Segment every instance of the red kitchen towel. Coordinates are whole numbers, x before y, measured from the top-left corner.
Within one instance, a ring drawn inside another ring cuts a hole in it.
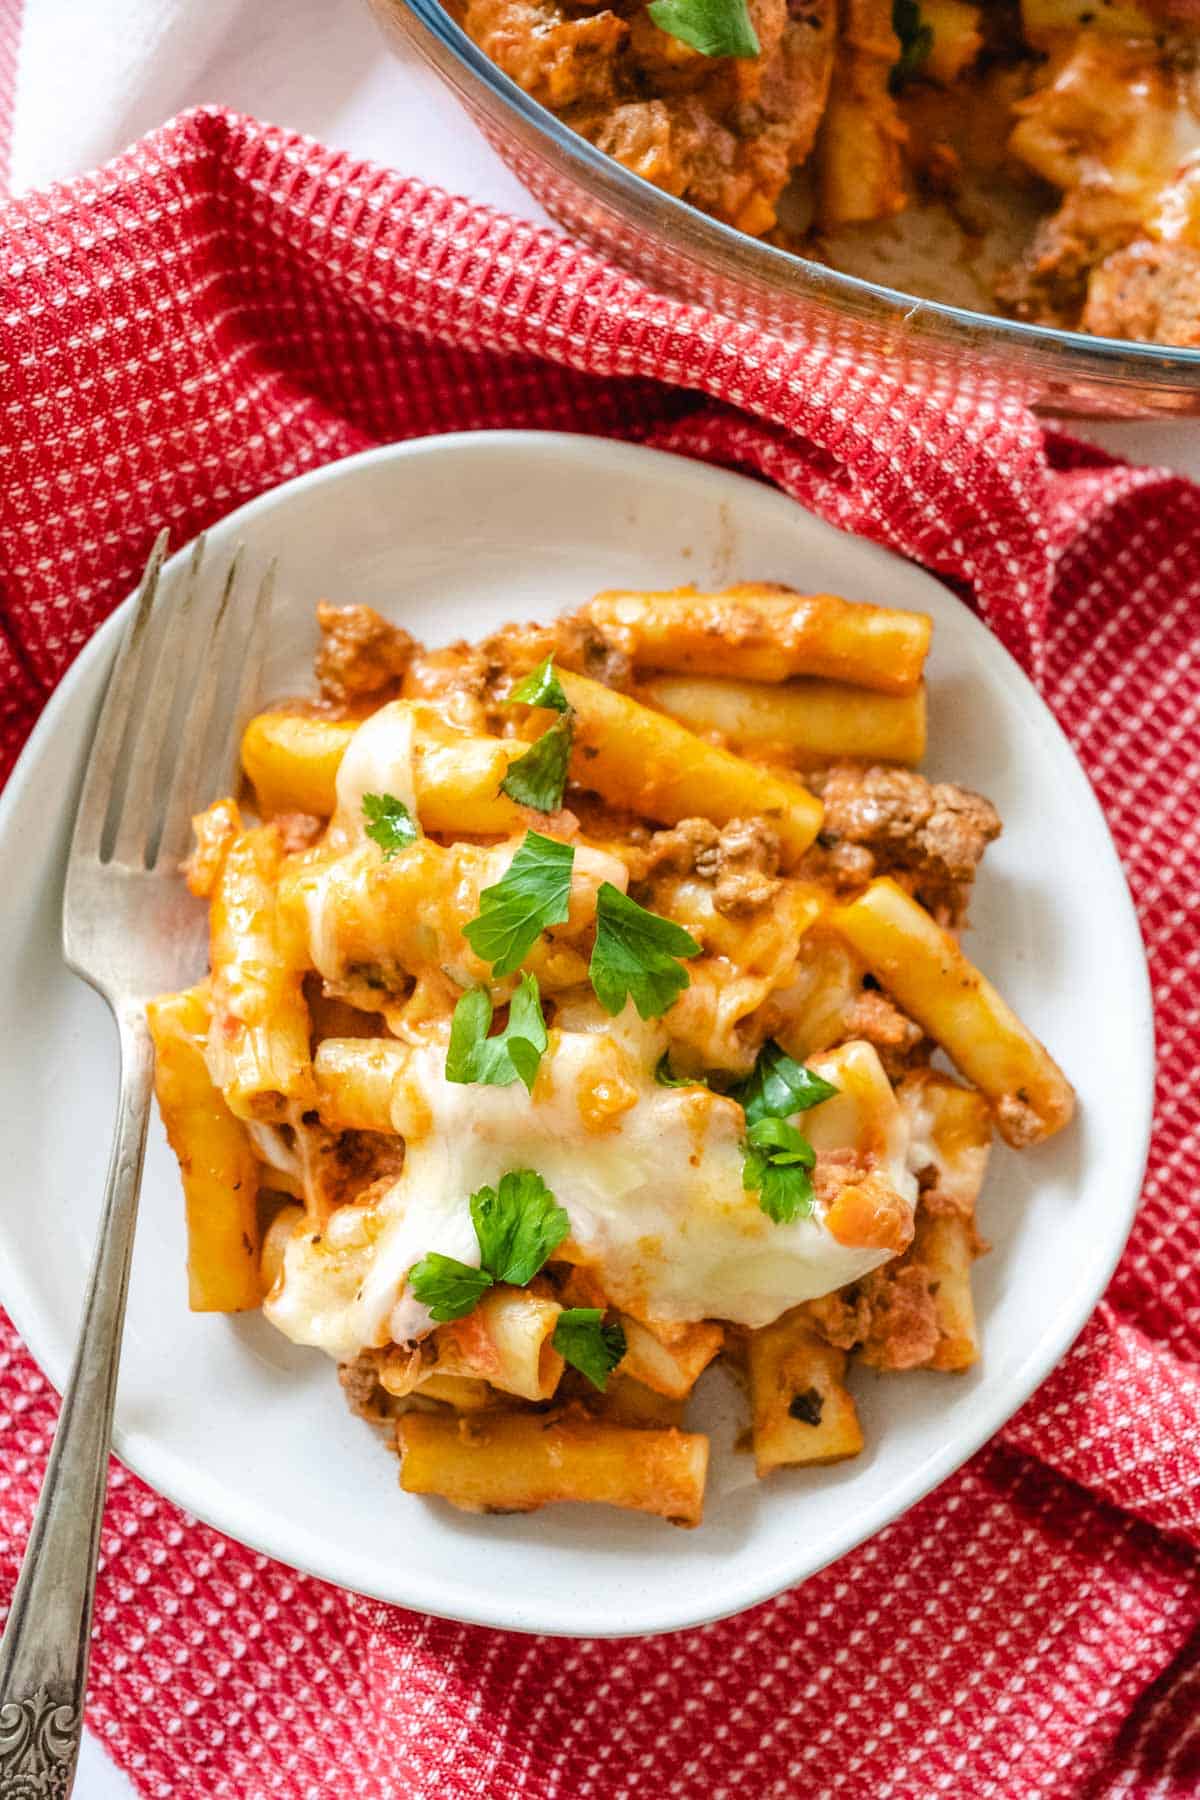
[[[1200,1793],[1200,1101],[1195,1081],[1200,807],[1200,489],[1043,434],[1023,408],[987,390],[935,393],[660,298],[575,245],[249,120],[205,110],[177,120],[98,173],[0,210],[0,740],[7,769],[54,683],[133,580],[158,526],[181,540],[269,485],[370,444],[434,432],[515,424],[623,435],[743,469],[953,580],[1033,674],[1075,743],[1105,807],[1137,900],[1153,973],[1161,1063],[1155,1135],[1141,1216],[1106,1302],[1061,1367],[998,1440],[908,1515],[803,1587],[736,1619],[663,1639],[573,1643],[461,1627],[374,1604],[293,1573],[200,1526],[115,1467],[99,1587],[91,1721],[142,1792],[168,1800],[351,1795],[380,1800],[840,1797],[1173,1797]],[[0,1338],[0,1593],[11,1591],[56,1411],[50,1390],[6,1325]],[[0,1768],[19,1751],[24,1721],[0,1717]]]

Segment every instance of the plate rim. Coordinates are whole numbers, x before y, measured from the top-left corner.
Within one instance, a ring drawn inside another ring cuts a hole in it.
[[[487,1628],[556,1636],[616,1639],[688,1630],[738,1614],[806,1581],[871,1538],[949,1478],[997,1434],[1067,1354],[1099,1304],[1127,1242],[1140,1202],[1153,1119],[1155,1059],[1153,1001],[1145,949],[1132,895],[1103,810],[1070,741],[1046,701],[997,635],[930,570],[873,541],[845,532],[772,484],[695,458],[602,435],[519,429],[450,432],[384,444],[319,466],[259,493],[206,528],[225,533],[297,494],[355,476],[365,466],[417,458],[555,448],[557,453],[645,468],[647,458],[686,468],[689,477],[720,491],[744,485],[801,515],[805,527],[843,539],[882,573],[899,562],[953,599],[1007,665],[1007,675],[1074,765],[1100,827],[1114,885],[1112,902],[1123,910],[1137,950],[1138,991],[1125,994],[1130,1038],[1141,1073],[1136,1113],[1125,1098],[1126,1162],[1113,1186],[1127,1195],[1118,1228],[1116,1213],[1101,1280],[1088,1284],[1086,1304],[1067,1289],[1068,1302],[1001,1391],[977,1400],[977,1417],[921,1461],[909,1478],[868,1505],[845,1542],[814,1560],[798,1554],[757,1567],[754,1581],[740,1576],[734,1593],[715,1579],[682,1615],[664,1619],[662,1603],[630,1604],[633,1623],[577,1625],[568,1615],[574,1608],[551,1596],[538,1597],[535,1618],[489,1589],[470,1601],[440,1593],[442,1578],[413,1563],[405,1565],[405,1592],[364,1581],[357,1559],[332,1541],[309,1544],[311,1533],[282,1514],[271,1518],[271,1532],[257,1529],[258,1505],[243,1519],[236,1489],[226,1488],[214,1500],[201,1493],[202,1473],[183,1464],[178,1454],[114,1419],[113,1452],[121,1463],[173,1504],[249,1548],[306,1574],[372,1599]],[[79,686],[102,659],[111,656],[133,598],[130,594],[95,632],[63,674],[28,738],[0,796],[0,849],[27,789],[33,786],[45,745],[55,736]],[[23,1344],[58,1393],[71,1360],[36,1350],[40,1308],[5,1240],[0,1236],[0,1298]],[[163,569],[173,575],[191,553],[195,537],[173,552]]]

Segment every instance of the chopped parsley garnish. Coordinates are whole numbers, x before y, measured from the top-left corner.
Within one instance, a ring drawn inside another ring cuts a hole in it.
[[[536,1275],[569,1233],[569,1217],[535,1170],[519,1170],[505,1173],[496,1189],[483,1187],[470,1197],[470,1210],[481,1252],[481,1263],[494,1280],[522,1287]]]
[[[493,1004],[486,988],[471,989],[460,998],[454,1012],[445,1067],[446,1080],[456,1083],[508,1086],[519,1078],[531,1094],[540,1061],[549,1044],[536,977],[525,971],[510,1002],[508,1022],[495,1037],[488,1036],[493,1018]]]
[[[815,1386],[810,1387],[794,1394],[788,1406],[789,1417],[814,1427],[820,1425],[823,1409],[823,1396]]]
[[[408,808],[400,799],[388,794],[363,794],[362,803],[366,835],[378,844],[386,861],[414,843],[420,835],[419,829]]]
[[[691,980],[678,958],[698,955],[701,947],[681,925],[646,910],[610,883],[604,881],[598,890],[596,905],[596,938],[588,972],[596,995],[607,1012],[614,1016],[620,1013],[630,996],[641,1019],[662,1016]]]
[[[668,1049],[660,1058],[655,1069],[655,1080],[658,1085],[671,1088],[683,1088],[693,1086],[708,1086],[703,1076],[676,1076],[670,1067],[670,1053]]]
[[[507,697],[509,702],[519,702],[535,707],[551,708],[565,714],[570,708],[570,704],[554,667],[552,657],[548,657],[515,686]]]
[[[760,54],[760,46],[745,0],[654,0],[647,9],[650,17],[660,29],[708,57],[725,57],[753,58]]]
[[[786,1118],[797,1112],[804,1111],[834,1096],[839,1091],[836,1087],[789,1056],[771,1039],[761,1049],[753,1071],[740,1085],[731,1090],[732,1097],[743,1105],[748,1126],[766,1117]]]
[[[552,813],[561,809],[573,737],[573,716],[568,712],[555,721],[520,758],[511,763],[501,785],[501,791],[514,801],[543,813]]]
[[[810,1172],[816,1161],[814,1148],[790,1121],[790,1116],[828,1100],[840,1090],[786,1054],[772,1039],[763,1045],[752,1073],[730,1093],[744,1108],[748,1128],[743,1164],[743,1187],[758,1193],[760,1209],[779,1224],[811,1215],[815,1198]]]
[[[765,1116],[749,1127],[743,1162],[743,1186],[746,1191],[757,1191],[761,1210],[777,1223],[785,1224],[810,1215],[813,1209],[814,1193],[810,1172],[816,1161],[814,1149],[798,1130],[785,1119]]]
[[[934,29],[922,20],[918,0],[893,0],[892,25],[900,44],[900,55],[890,72],[889,85],[893,93],[899,91],[907,82],[916,77],[931,52],[934,41]]]
[[[575,848],[529,831],[502,880],[480,893],[480,914],[463,928],[472,950],[484,961],[490,963],[496,977],[515,972],[544,929],[567,918]]]
[[[627,1342],[619,1321],[604,1323],[601,1308],[572,1308],[560,1313],[552,1339],[553,1346],[566,1361],[585,1375],[598,1390],[605,1391],[609,1375],[625,1355]]]
[[[473,1267],[438,1252],[429,1252],[409,1271],[408,1282],[414,1297],[428,1308],[433,1320],[440,1323],[448,1322],[465,1316],[472,1311],[482,1296],[493,1285],[493,1278],[485,1269]]]
[[[502,1176],[496,1188],[483,1187],[470,1197],[470,1211],[480,1249],[479,1268],[432,1250],[409,1270],[408,1282],[414,1297],[428,1308],[434,1322],[446,1322],[467,1316],[496,1281],[523,1287],[537,1274],[570,1231],[569,1218],[535,1170],[516,1170]]]
[[[549,656],[513,688],[507,699],[534,707],[553,709],[562,715],[531,747],[524,755],[511,764],[501,786],[501,791],[516,802],[544,813],[553,813],[561,808],[574,732],[574,714]]]

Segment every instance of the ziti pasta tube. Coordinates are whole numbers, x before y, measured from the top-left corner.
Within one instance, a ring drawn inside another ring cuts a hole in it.
[[[930,1269],[930,1284],[938,1330],[938,1342],[929,1365],[935,1370],[954,1371],[967,1369],[979,1359],[979,1341],[970,1273],[975,1254],[975,1242],[970,1221],[956,1214],[931,1213],[919,1210],[911,1256]]]
[[[208,994],[202,986],[151,1000],[146,1014],[155,1049],[155,1089],[168,1140],[180,1163],[185,1200],[189,1304],[193,1311],[234,1312],[258,1307],[261,1297],[257,1211],[258,1167],[245,1127],[231,1112],[209,1076],[205,1055],[210,1020]]]
[[[815,146],[816,222],[821,229],[884,219],[902,211],[906,204],[903,149],[908,134],[891,89],[891,77],[901,49],[892,25],[892,0],[843,0],[839,7],[840,29],[828,101]]]
[[[853,1401],[844,1385],[847,1355],[821,1338],[798,1312],[791,1312],[764,1329],[748,1334],[747,1360],[752,1412],[752,1432],[757,1474],[762,1478],[778,1467],[832,1463],[859,1454],[864,1442]]]
[[[599,627],[641,668],[778,683],[796,676],[818,676],[898,694],[911,692],[921,678],[933,626],[927,615],[854,602],[829,594],[803,595],[776,584],[745,583],[721,593],[701,593],[692,588],[646,593],[615,591],[599,594],[583,610],[583,616]]]
[[[260,1259],[261,1287],[264,1295],[270,1293],[283,1268],[287,1246],[294,1232],[304,1224],[306,1215],[304,1205],[290,1203],[281,1207],[263,1235]]]
[[[213,896],[210,915],[210,960],[212,975],[212,1017],[208,1049],[208,1069],[233,1112],[243,1118],[273,1123],[287,1122],[289,1105],[311,1101],[310,1024],[302,989],[303,968],[287,960],[278,913],[277,884],[283,854],[277,827],[264,825],[242,833],[230,844]]]
[[[661,676],[648,681],[640,690],[646,699],[697,732],[720,732],[737,750],[786,752],[802,762],[817,764],[844,758],[917,763],[925,753],[926,703],[923,683],[906,695],[887,695],[867,688],[817,679],[799,679],[782,685],[678,676]]]
[[[573,778],[611,803],[671,825],[687,817],[704,816],[717,823],[755,815],[763,816],[779,835],[785,862],[795,862],[812,843],[821,825],[822,805],[801,785],[701,739],[683,725],[621,693],[582,676],[562,670],[559,679],[575,713],[575,741],[570,767]]]
[[[478,735],[422,732],[418,723],[413,746],[413,776],[419,819],[425,831],[461,834],[500,834],[519,829],[525,817],[521,808],[499,790],[510,763],[526,753],[527,743]],[[335,720],[302,713],[268,712],[251,719],[242,739],[242,764],[266,816],[295,811],[323,817],[332,816],[337,806],[336,778],[343,756],[362,721]],[[431,709],[416,709],[418,717]]]
[[[413,1412],[397,1421],[397,1444],[401,1457],[401,1487],[408,1493],[438,1494],[460,1508],[471,1512],[527,1512],[556,1501],[598,1502],[654,1514],[689,1528],[701,1522],[709,1440],[703,1435],[676,1430],[618,1426],[571,1408],[560,1414],[485,1413],[462,1421]]]
[[[890,878],[876,879],[859,899],[830,913],[831,922],[905,1011],[940,1044],[957,1068],[991,1100],[1000,1132],[1015,1147],[1034,1144],[1060,1130],[1072,1118],[1075,1094],[1059,1067],[984,976],[967,959],[952,936],[937,925],[924,908]]]
[[[533,1402],[552,1398],[564,1368],[563,1359],[551,1344],[561,1308],[557,1302],[523,1288],[497,1286],[486,1293],[468,1317],[440,1327],[435,1334],[436,1373],[482,1380],[498,1390]]]
[[[982,14],[980,7],[965,0],[921,0],[921,26],[927,26],[932,35],[932,41],[922,69],[925,78],[949,88],[975,60],[983,46]]]
[[[394,1040],[377,1038],[325,1038],[316,1048],[313,1063],[317,1108],[322,1124],[331,1131],[351,1129],[389,1133],[393,1131],[393,1098],[396,1085],[408,1065],[411,1053],[407,1046]]]
[[[971,1266],[980,1248],[973,1224],[975,1204],[987,1170],[992,1132],[991,1114],[985,1096],[932,1069],[923,1069],[903,1078],[896,1095],[909,1120],[914,1140],[927,1141],[933,1153],[936,1181],[918,1209],[911,1259],[921,1263],[930,1271],[930,1288],[938,1329],[938,1341],[928,1366],[940,1370],[966,1369],[979,1359],[979,1344],[971,1282]]]
[[[627,1315],[620,1315],[620,1322],[625,1333],[626,1349],[621,1365],[623,1374],[666,1398],[682,1398],[689,1394],[698,1376],[723,1347],[724,1327],[712,1321],[702,1321],[659,1333]]]
[[[504,1397],[482,1380],[458,1376],[444,1375],[435,1372],[418,1380],[412,1389],[403,1392],[415,1391],[426,1399],[439,1401],[454,1408],[459,1413],[484,1411],[508,1404]],[[386,1371],[381,1383],[387,1389]]]
[[[1079,32],[1086,13],[1088,29],[1111,37],[1153,39],[1162,29],[1153,12],[1137,4],[1135,0],[1111,0],[1110,4],[1095,8],[1081,4],[1079,0],[1021,0],[1021,16],[1025,34],[1031,44],[1039,48],[1069,41],[1059,34]]]
[[[682,1427],[685,1406],[685,1399],[667,1397],[619,1371],[610,1375],[605,1393],[589,1397],[588,1408],[615,1425],[639,1427]]]

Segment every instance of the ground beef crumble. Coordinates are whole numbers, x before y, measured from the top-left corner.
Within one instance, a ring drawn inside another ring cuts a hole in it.
[[[303,1117],[311,1178],[322,1205],[330,1209],[355,1201],[361,1202],[369,1198],[373,1188],[383,1193],[397,1179],[403,1167],[405,1148],[403,1140],[383,1133],[352,1129],[334,1132],[321,1126],[314,1111]]]
[[[380,1351],[363,1350],[352,1360],[338,1364],[338,1378],[348,1406],[354,1414],[376,1424],[383,1424],[394,1416],[396,1409],[394,1400],[379,1382]]]
[[[315,660],[315,674],[324,698],[337,706],[348,706],[367,699],[380,700],[391,690],[397,689],[407,670],[416,648],[415,640],[403,629],[391,624],[371,608],[360,604],[338,607],[320,601],[316,612],[322,641]]]
[[[928,1062],[934,1047],[920,1027],[881,992],[865,988],[851,1007],[845,1018],[844,1041],[864,1040],[875,1047],[889,1079],[895,1081],[915,1066]]]
[[[556,622],[557,657],[563,666],[617,690],[627,688],[632,680],[632,663],[628,655],[611,642],[602,629],[587,620],[568,617]]]
[[[722,915],[735,919],[756,911],[773,901],[781,886],[777,873],[780,859],[780,844],[777,834],[760,818],[733,819],[722,829],[718,843],[717,870],[714,905]]]
[[[846,1185],[864,1185],[874,1172],[874,1163],[853,1148],[847,1147],[824,1152],[818,1157],[811,1174],[815,1193],[823,1209],[827,1209]]]
[[[720,830],[709,819],[689,818],[670,828],[651,832],[647,846],[645,858],[639,870],[640,879],[651,880],[658,875],[674,874],[683,875],[695,873],[703,879],[711,879],[716,875]]]
[[[988,844],[1001,833],[1001,820],[989,801],[970,790],[950,783],[932,783],[913,771],[889,766],[841,763],[807,777],[809,787],[820,796],[826,809],[811,872],[825,874],[830,856],[844,858],[847,846],[857,851],[853,868],[861,881],[874,874],[890,873],[904,878],[920,900],[943,924],[961,924],[977,866]],[[871,867],[861,857],[863,850],[869,854]]]
[[[1082,321],[1083,329],[1100,335],[1143,340],[1194,348],[1200,346],[1200,250],[1180,242],[1161,243],[1144,237],[1108,256],[1092,274]]]
[[[907,1370],[930,1362],[938,1346],[939,1331],[931,1286],[931,1273],[924,1264],[902,1258],[868,1275],[850,1287],[808,1303],[807,1313],[823,1337],[840,1349],[859,1351],[865,1361],[880,1369]]]
[[[652,881],[656,875],[695,875],[714,884],[713,904],[718,912],[729,918],[745,917],[770,903],[780,891],[779,864],[781,850],[777,833],[760,817],[731,819],[722,829],[702,817],[685,819],[669,829],[651,833],[639,872],[640,881]]]
[[[1044,1133],[1044,1124],[1037,1111],[1018,1093],[1001,1095],[995,1102],[995,1113],[1001,1132],[1007,1143],[1016,1148],[1026,1147],[1038,1142]]]
[[[483,640],[480,646],[489,686],[503,699],[511,685],[548,658],[559,668],[579,674],[614,689],[627,690],[632,684],[633,672],[631,658],[612,641],[602,628],[582,617],[561,617],[549,625],[507,626]]]
[[[325,821],[316,816],[300,812],[274,814],[273,822],[279,830],[282,847],[285,853],[295,853],[306,849],[315,843],[325,828]]]
[[[880,1282],[873,1300],[870,1326],[861,1351],[864,1360],[880,1368],[899,1370],[921,1366],[931,1360],[937,1350],[940,1334],[931,1285],[930,1271],[919,1261],[895,1268],[889,1280]]]
[[[910,1250],[845,1288],[807,1303],[804,1311],[820,1334],[837,1348],[858,1353],[864,1362],[880,1370],[901,1371],[928,1365],[938,1350],[941,1334],[935,1302],[939,1275],[920,1257],[920,1235]],[[975,1228],[973,1200],[963,1200],[937,1187],[936,1169],[922,1170],[918,1215],[955,1215],[969,1224],[971,1254],[977,1258],[990,1248]]]
[[[405,1151],[404,1140],[387,1134],[367,1130],[347,1129],[339,1133],[332,1147],[331,1158],[338,1182],[348,1198],[358,1196],[365,1187],[381,1183],[387,1184],[396,1181],[403,1167]]]

